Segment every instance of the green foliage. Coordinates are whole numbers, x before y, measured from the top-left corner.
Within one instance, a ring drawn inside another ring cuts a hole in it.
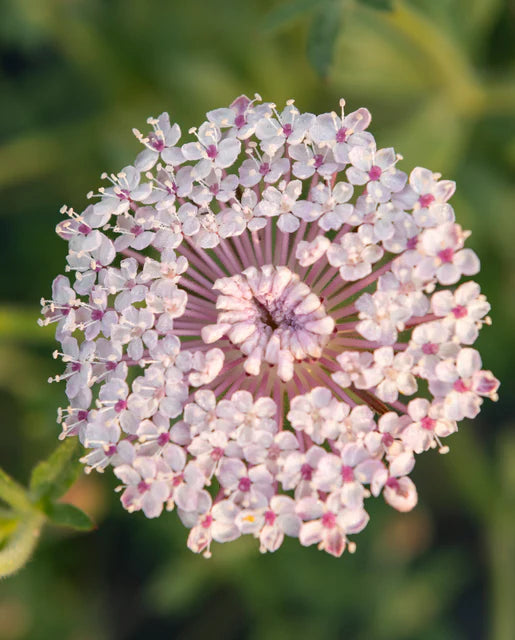
[[[385,11],[392,10],[393,6],[393,0],[359,0],[362,4],[370,7],[374,9]]]
[[[30,491],[34,501],[42,500],[56,499],[62,496],[66,492],[76,479],[80,470],[80,464],[77,458],[78,445],[75,439],[67,439],[58,446],[48,459],[41,462],[35,467],[31,475],[30,484]]]
[[[48,518],[51,524],[58,526],[67,527],[82,531],[88,531],[94,528],[94,525],[91,519],[83,511],[71,504],[61,503],[49,503],[44,510],[45,514]]]
[[[340,24],[342,16],[341,4],[338,0],[334,0],[320,8],[317,12],[310,26],[307,44],[307,56],[313,66],[322,78],[327,77],[333,60],[336,41],[340,31]]]

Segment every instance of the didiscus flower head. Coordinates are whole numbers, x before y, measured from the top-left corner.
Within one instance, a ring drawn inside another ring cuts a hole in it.
[[[407,174],[397,167],[401,158],[392,148],[378,149],[368,127],[372,118],[366,109],[338,113],[302,114],[291,100],[283,108],[241,95],[229,106],[208,112],[207,119],[182,142],[180,129],[166,114],[148,120],[149,132],[134,131],[143,148],[132,165],[105,177],[110,184],[88,194],[92,202],[81,214],[66,206],[56,232],[69,244],[66,272],[54,280],[51,300],[43,300],[43,324],[56,323],[63,370],[54,380],[65,380],[69,405],[58,412],[63,438],[76,435],[88,450],[82,459],[88,471],[112,468],[120,484],[122,506],[151,518],[174,508],[189,531],[188,547],[209,556],[212,541],[227,542],[246,534],[258,538],[261,552],[277,550],[287,535],[337,556],[356,547],[350,539],[368,524],[367,500],[381,496],[394,508],[404,512],[416,506],[417,492],[410,475],[417,455],[431,449],[448,452],[443,440],[456,431],[458,420],[476,417],[485,396],[496,400],[499,381],[483,367],[479,353],[471,346],[488,319],[489,305],[476,282],[459,280],[477,273],[480,264],[448,202],[456,185],[419,166]]]

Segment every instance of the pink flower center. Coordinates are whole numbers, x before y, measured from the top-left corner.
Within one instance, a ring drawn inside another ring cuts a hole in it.
[[[247,492],[250,491],[251,486],[251,482],[249,478],[248,477],[244,477],[242,478],[241,478],[238,484],[238,489],[243,492]]]
[[[162,447],[163,446],[167,444],[170,440],[170,436],[168,432],[163,432],[165,433],[162,433],[158,436],[157,441],[158,445]]]
[[[244,115],[240,114],[241,115],[237,115],[235,119],[235,125],[238,129],[239,128],[243,127],[246,123]]]
[[[115,412],[119,413],[127,408],[127,403],[125,400],[121,399],[115,403],[114,408]]]
[[[422,208],[426,208],[428,207],[434,202],[435,198],[432,194],[424,194],[419,197],[418,201],[421,207]]]
[[[470,390],[470,387],[466,385],[466,383],[461,379],[454,381],[453,388],[454,390],[461,393],[466,392]]]
[[[429,431],[433,431],[436,424],[436,420],[433,419],[428,416],[426,416],[422,418],[421,423],[421,427]]]
[[[78,228],[78,231],[82,234],[87,235],[91,232],[91,228],[87,225],[85,223],[81,223]]]
[[[97,321],[98,321],[102,320],[104,313],[102,310],[98,309],[94,309],[91,314],[92,320]]]
[[[71,366],[71,370],[74,372],[79,372],[81,369],[81,363],[79,362],[73,362]]]
[[[184,480],[184,475],[181,473],[175,476],[172,481],[173,486],[176,487],[182,484]]]
[[[370,170],[369,173],[369,177],[371,181],[378,181],[382,174],[382,171],[380,167],[376,165],[373,165]]]
[[[389,433],[384,433],[382,437],[382,442],[386,447],[390,447],[393,444],[394,440],[393,436]]]
[[[354,480],[354,476],[353,467],[343,465],[341,469],[341,473],[342,481],[345,483],[353,482]]]
[[[336,517],[334,513],[329,511],[322,516],[321,521],[322,526],[326,528],[331,529],[335,527],[336,525]]]
[[[288,123],[284,125],[282,129],[283,134],[287,137],[290,136],[293,131],[292,125]]]
[[[77,412],[77,417],[79,421],[83,421],[87,420],[89,412],[86,410],[81,410]]]
[[[259,173],[264,176],[264,175],[268,174],[270,170],[270,167],[269,163],[265,162],[261,164],[259,168]]]
[[[108,446],[105,451],[107,457],[111,457],[115,455],[117,452],[117,446],[113,444],[112,444]]]
[[[217,461],[221,459],[223,455],[224,451],[221,447],[215,447],[211,452],[210,456],[213,460]]]
[[[398,478],[390,477],[386,482],[386,486],[397,491],[400,489],[400,485],[397,479]]]
[[[451,248],[447,248],[442,250],[437,254],[440,259],[443,263],[452,263],[454,256],[454,250]]]
[[[312,477],[313,469],[309,464],[305,463],[301,466],[300,472],[302,479],[307,481],[311,481]]]
[[[269,510],[267,510],[264,515],[266,525],[273,525],[275,521],[276,517],[276,515],[273,511]]]
[[[218,150],[216,146],[217,145],[209,145],[206,149],[206,151],[208,158],[212,159],[216,158],[218,154]]]
[[[324,162],[324,157],[320,154],[316,154],[314,157],[314,165],[315,169],[318,169]]]
[[[143,234],[143,228],[139,225],[134,225],[130,230],[130,232],[136,236],[139,236],[142,232]]]
[[[150,485],[143,480],[138,483],[137,488],[140,494],[142,494],[146,492],[150,489]]]
[[[422,345],[422,352],[427,355],[434,355],[438,353],[439,345],[436,343],[428,342]]]
[[[336,142],[338,143],[342,143],[346,141],[347,137],[347,130],[349,130],[345,127],[341,127],[336,133]]]
[[[453,308],[452,307],[452,312],[456,319],[458,319],[462,318],[466,316],[468,312],[467,307],[460,305],[457,306]]]
[[[418,241],[418,236],[414,236],[410,238],[409,238],[407,242],[407,249],[409,250],[413,250],[416,248]]]
[[[211,514],[208,514],[201,522],[201,526],[206,529],[210,527],[213,521],[213,518]]]

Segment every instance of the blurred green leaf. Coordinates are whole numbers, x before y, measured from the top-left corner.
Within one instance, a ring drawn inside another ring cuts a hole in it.
[[[331,64],[333,60],[337,38],[340,30],[342,18],[342,11],[340,2],[333,0],[334,1],[320,8],[314,18],[309,30],[307,46],[307,56],[313,66],[319,75],[324,78],[328,75]]]
[[[34,469],[31,476],[30,485],[30,490],[35,500],[57,499],[63,495],[76,479],[80,470],[80,464],[76,458],[77,443],[75,439],[67,439],[52,453],[48,459],[39,463]]]
[[[289,2],[285,2],[279,5],[270,12],[266,17],[263,23],[263,27],[265,31],[274,31],[287,25],[299,17],[309,13],[316,9],[318,5],[329,2],[327,0],[294,0]]]
[[[25,489],[14,480],[4,471],[0,467],[0,500],[2,500],[15,509],[22,510],[30,509],[30,503]]]
[[[380,10],[392,10],[393,0],[359,0],[360,3],[375,9]]]
[[[34,549],[40,534],[43,516],[34,512],[31,516],[19,522],[18,526],[0,550],[0,578],[13,574],[25,565],[29,559]]]
[[[95,526],[89,516],[80,509],[71,504],[63,503],[50,503],[43,509],[48,518],[50,523],[58,526],[69,527],[77,530],[86,531],[92,530]]]

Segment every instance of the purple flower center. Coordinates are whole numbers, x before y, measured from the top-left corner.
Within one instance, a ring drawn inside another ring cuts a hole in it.
[[[150,133],[148,137],[149,137],[149,142],[153,149],[159,152],[160,152],[165,148],[165,144],[164,140],[160,137],[159,137],[154,133]]]
[[[259,172],[261,175],[265,175],[269,173],[270,169],[270,167],[269,163],[265,162],[261,164],[259,168]]]
[[[94,309],[92,312],[91,316],[92,320],[97,321],[103,320],[102,319],[105,313],[101,310],[99,309]]]
[[[108,371],[112,371],[116,369],[117,365],[117,363],[112,361],[108,361],[105,366]]]
[[[349,130],[345,127],[341,127],[336,133],[336,142],[338,143],[342,143],[346,141],[347,137],[347,132]]]
[[[113,444],[110,444],[105,450],[106,455],[107,457],[111,457],[115,455],[117,452],[117,446]]]
[[[119,413],[127,408],[127,403],[125,400],[121,399],[115,403],[114,408],[115,412]]]
[[[314,167],[317,169],[322,166],[322,165],[324,162],[324,157],[320,154],[316,154],[314,157]]]
[[[212,159],[216,158],[218,154],[218,150],[216,146],[216,145],[211,144],[213,145],[209,145],[206,149],[206,151],[208,158]]]
[[[235,125],[238,129],[239,128],[243,127],[246,123],[246,121],[244,115],[240,114],[241,115],[237,115],[235,119]]]
[[[81,363],[79,362],[73,362],[71,366],[71,370],[74,372],[79,372],[81,369]]]
[[[87,420],[89,412],[86,410],[79,410],[77,414],[77,417],[79,421],[83,421]]]
[[[407,249],[409,250],[413,250],[416,248],[418,241],[418,237],[416,236],[412,236],[414,237],[409,238],[407,242]]]
[[[250,479],[247,477],[242,477],[239,482],[238,485],[238,489],[243,492],[247,492],[250,491],[251,483]]]
[[[139,234],[143,233],[143,228],[139,225],[134,225],[130,230],[132,234],[133,234],[136,236],[141,235]]]
[[[283,134],[287,137],[290,136],[293,131],[292,125],[288,123],[284,125],[282,129]]]
[[[158,436],[157,441],[158,445],[162,447],[163,446],[167,444],[170,440],[170,434],[167,432],[163,432],[165,433],[162,433]]]
[[[83,223],[81,223],[78,228],[78,230],[81,234],[88,235],[91,231],[92,229],[87,224]]]
[[[386,486],[397,491],[401,488],[398,481],[397,478],[391,477],[386,481]]]
[[[376,165],[373,165],[370,170],[369,173],[369,177],[371,181],[378,181],[382,174],[382,171],[380,167]]]
[[[217,461],[221,459],[224,453],[224,450],[220,447],[215,447],[211,452],[210,456],[213,460]]]
[[[313,469],[309,464],[305,463],[301,466],[300,473],[303,480],[311,481],[312,477]]]

